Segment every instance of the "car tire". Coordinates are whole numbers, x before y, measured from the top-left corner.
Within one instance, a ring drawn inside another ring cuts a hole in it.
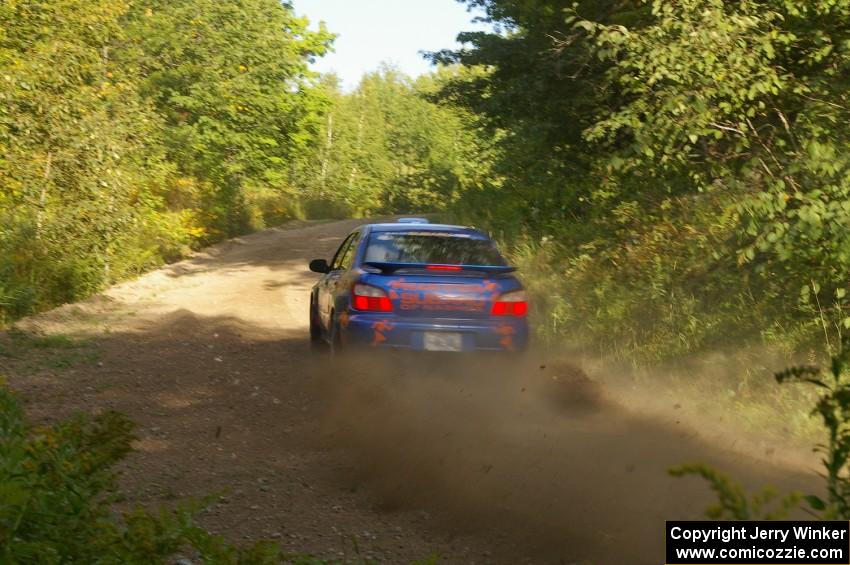
[[[341,356],[343,349],[339,325],[332,314],[331,318],[332,322],[328,343],[331,356],[336,357]]]
[[[319,312],[311,296],[310,301],[310,349],[318,353],[326,353],[328,350],[328,343],[322,330],[322,325],[319,319]]]
[[[324,350],[327,344],[325,343],[321,326],[319,322],[317,307],[312,297],[311,296],[310,309],[310,318],[309,322],[310,326],[310,344],[312,349],[317,350]]]

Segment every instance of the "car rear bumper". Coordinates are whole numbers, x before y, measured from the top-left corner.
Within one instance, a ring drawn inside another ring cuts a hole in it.
[[[527,347],[529,336],[528,325],[526,319],[509,317],[474,320],[436,319],[419,319],[401,318],[390,314],[368,313],[359,313],[343,316],[340,320],[340,332],[344,345],[424,351],[434,350],[435,342],[443,341],[432,339],[436,333],[455,334],[448,342],[459,347],[456,351],[497,351],[520,352]],[[431,334],[426,340],[426,334]]]

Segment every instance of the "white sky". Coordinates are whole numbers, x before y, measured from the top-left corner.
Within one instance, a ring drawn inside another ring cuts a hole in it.
[[[489,29],[487,25],[471,21],[477,13],[468,13],[465,5],[453,0],[292,0],[296,14],[309,17],[313,30],[321,20],[326,23],[328,30],[338,35],[334,45],[336,51],[317,61],[313,68],[321,72],[333,71],[341,78],[344,89],[351,90],[357,85],[361,76],[366,72],[374,70],[383,62],[391,63],[413,78],[430,70],[430,63],[421,56],[420,52],[459,47],[456,38],[458,32]]]

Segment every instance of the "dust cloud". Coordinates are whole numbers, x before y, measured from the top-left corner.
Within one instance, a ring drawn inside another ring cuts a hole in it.
[[[445,526],[465,532],[484,530],[511,540],[492,560],[512,563],[521,557],[512,548],[523,547],[522,556],[534,562],[573,563],[657,563],[662,559],[664,520],[701,518],[712,496],[699,479],[671,479],[665,470],[678,463],[699,460],[719,466],[752,488],[768,481],[781,488],[805,488],[812,479],[795,471],[766,468],[764,462],[707,444],[687,426],[648,416],[622,406],[619,395],[588,378],[578,366],[531,353],[521,360],[480,357],[458,360],[452,357],[374,355],[327,359],[322,372],[326,433],[339,447],[351,450],[358,464],[356,482],[366,484],[383,508],[426,508],[447,522]]]

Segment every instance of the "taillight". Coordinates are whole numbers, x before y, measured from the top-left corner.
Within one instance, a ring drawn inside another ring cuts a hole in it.
[[[515,316],[519,317],[527,315],[528,309],[528,301],[525,291],[520,290],[506,293],[500,296],[493,302],[491,310],[491,315],[498,316]]]
[[[426,270],[449,271],[461,271],[462,267],[458,265],[445,265],[431,264],[426,266]]]
[[[373,286],[362,284],[355,284],[352,291],[352,299],[351,304],[352,308],[362,311],[367,311],[388,312],[392,311],[392,305],[390,299],[384,290]]]

